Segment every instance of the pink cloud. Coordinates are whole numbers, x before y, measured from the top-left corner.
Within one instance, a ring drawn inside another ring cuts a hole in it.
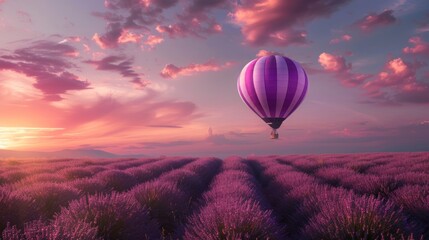
[[[420,63],[409,63],[404,61],[400,58],[393,59],[387,62],[383,70],[376,75],[372,75],[352,72],[352,64],[347,64],[344,57],[322,52],[319,57],[319,62],[325,71],[330,72],[346,86],[358,87],[364,91],[366,96],[370,98],[368,102],[388,104],[407,103],[429,103],[429,84],[417,80],[417,70],[423,65]]]
[[[414,82],[416,77],[416,66],[411,65],[410,63],[405,63],[401,58],[397,58],[391,60],[386,63],[384,70],[379,73],[377,79],[373,81],[366,83],[364,87],[367,89],[378,89],[381,87],[385,87],[396,86]]]
[[[186,101],[170,100],[162,100],[161,93],[150,89],[145,89],[145,94],[137,98],[128,98],[100,97],[86,102],[72,102],[66,106],[59,107],[45,101],[35,100],[30,102],[24,98],[20,98],[15,101],[21,107],[5,104],[5,97],[0,94],[0,125],[5,126],[47,127],[60,129],[46,137],[35,133],[34,138],[22,139],[20,143],[35,147],[46,146],[50,147],[55,146],[60,148],[74,146],[78,144],[115,144],[131,141],[139,142],[143,139],[148,140],[147,136],[164,134],[168,138],[173,130],[151,129],[155,126],[178,126],[187,125],[202,116],[194,103]],[[179,128],[178,131],[187,132]]]
[[[316,0],[292,0],[288,1],[280,0],[246,0],[237,5],[231,15],[234,21],[239,25],[247,43],[254,45],[262,45],[267,43],[271,43],[277,45],[286,46],[292,44],[302,44],[307,42],[307,36],[305,31],[301,29],[302,25],[312,20],[322,17],[328,16],[337,10],[341,6],[350,1],[348,0],[334,0],[330,1]]]
[[[100,46],[103,49],[111,48],[115,48],[119,46],[119,44],[130,43],[140,43],[144,35],[140,34],[134,33],[129,30],[122,27],[120,23],[110,23],[107,28],[107,32],[101,36],[97,33],[94,34],[92,39],[94,40],[96,44]]]
[[[143,81],[141,77],[141,74],[139,74],[133,69],[132,64],[133,66],[133,61],[132,59],[128,59],[124,56],[117,56],[111,55],[113,56],[107,56],[100,60],[89,60],[84,62],[87,63],[94,65],[95,67],[96,65],[96,69],[101,70],[117,72],[123,76],[124,77],[133,79],[131,81],[131,82],[142,86],[147,84],[147,82]]]
[[[69,36],[71,37],[67,37],[62,40],[57,43],[59,44],[63,44],[69,42],[81,42],[82,39],[78,36]],[[73,54],[71,55],[75,55],[77,54]]]
[[[193,75],[198,72],[217,71],[219,71],[226,68],[231,66],[234,63],[230,62],[226,62],[225,64],[221,65],[215,63],[211,61],[201,64],[191,64],[187,66],[183,67],[179,67],[172,64],[167,64],[162,70],[160,74],[163,78],[176,78],[182,75],[189,76],[189,75]]]
[[[97,33],[93,34],[93,39],[102,49],[111,48],[115,48],[119,46],[119,43],[132,42],[136,43],[140,42],[142,36],[139,32],[130,33],[131,28],[136,31],[142,30],[147,31],[149,26],[159,22],[163,19],[162,15],[163,11],[175,5],[179,0],[172,0],[168,1],[164,0],[150,0],[140,1],[118,0],[105,0],[105,6],[113,12],[104,13],[96,12],[92,13],[94,16],[99,17],[107,21],[107,25],[105,33],[101,34]]]
[[[116,19],[109,19],[109,22],[115,22],[119,23],[123,19],[122,28],[129,29],[141,29],[153,24],[161,21],[163,11],[176,5],[179,0],[144,0],[140,1],[120,0],[106,0],[105,3],[106,8],[116,11],[116,13],[111,15],[112,17],[116,15]],[[122,16],[121,13],[125,11],[127,16]]]
[[[86,81],[81,80],[79,77],[70,72],[70,69],[74,68],[74,64],[68,58],[76,56],[77,50],[70,45],[64,44],[59,44],[55,42],[47,41],[37,41],[32,43],[29,47],[21,48],[15,50],[12,55],[6,55],[0,56],[0,70],[10,70],[24,74],[35,79],[33,86],[45,94],[45,100],[52,101],[60,100],[62,94],[72,90],[80,90],[87,89],[90,84]]]
[[[84,51],[86,52],[90,52],[91,50],[92,49],[88,46],[90,45],[84,44],[83,45]]]
[[[118,43],[126,43],[130,42],[137,43],[141,42],[141,39],[144,37],[140,34],[136,34],[131,32],[127,30],[123,30],[121,35],[118,39]]]
[[[258,57],[268,56],[273,55],[283,55],[283,54],[278,52],[265,50],[261,49],[263,50],[261,50],[255,55]]]
[[[168,25],[162,24],[157,25],[156,30],[161,33],[166,33],[173,38],[178,37],[195,36],[204,38],[205,36],[217,33],[222,32],[223,28],[214,18],[209,16],[209,13],[214,9],[221,8],[226,6],[230,3],[225,0],[210,0],[210,1],[193,0],[184,8],[184,12],[178,14],[176,22]]]
[[[151,35],[149,35],[146,40],[145,42],[144,40],[144,45],[148,46],[150,50],[151,49],[153,48],[157,45],[161,44],[164,40],[161,36]]]
[[[324,52],[323,53],[319,55],[319,62],[324,69],[331,72],[345,72],[351,69],[351,64],[346,64],[346,62],[344,58],[340,56],[338,56]]]
[[[341,83],[347,86],[356,86],[360,85],[364,82],[371,77],[371,75],[358,73],[351,73],[352,67],[351,63],[346,63],[345,57],[335,55],[328,53],[324,52],[320,54],[318,60],[323,69],[328,72],[333,73],[335,77],[341,81]]]
[[[222,26],[218,23],[214,17],[208,15],[214,9],[225,7],[231,3],[225,0],[213,0],[207,1],[195,0],[189,1],[167,0],[143,0],[139,1],[121,0],[105,0],[105,6],[111,11],[107,12],[93,12],[92,15],[104,19],[108,23],[105,33],[101,34],[97,33],[93,34],[93,39],[102,49],[111,48],[117,48],[119,43],[130,42],[140,43],[143,36],[154,30],[159,33],[166,34],[171,38],[192,36],[203,38],[208,35],[222,32]],[[152,48],[161,42],[160,37],[156,39],[150,34],[144,44]],[[181,6],[174,9],[176,12],[173,19],[164,15],[165,10],[169,9],[177,5],[180,1]],[[133,35],[125,33],[133,29]],[[171,23],[167,23],[166,19],[170,19]]]
[[[107,29],[106,33],[100,36],[98,33],[95,33],[92,38],[102,49],[110,48],[114,48],[118,46],[118,42],[123,32],[123,30],[120,24],[121,23],[109,23]]]
[[[332,39],[330,42],[330,44],[337,44],[341,42],[346,42],[351,40],[352,38],[352,36],[347,34],[342,35],[341,37]]]
[[[429,84],[418,80],[417,77],[417,72],[420,67],[421,69],[421,63],[411,63],[403,61],[402,58],[396,58],[388,61],[386,64],[383,71],[378,74],[377,78],[364,84],[363,89],[366,91],[367,95],[382,103],[429,103]]]
[[[160,33],[164,33],[168,34],[170,38],[183,37],[190,36],[190,35],[199,37],[203,37],[210,34],[222,32],[222,27],[217,22],[212,19],[206,20],[208,19],[200,19],[195,17],[191,19],[183,19],[177,23],[170,25],[157,25],[156,30]]]
[[[404,53],[409,54],[418,54],[429,55],[429,43],[427,42],[426,42],[419,37],[413,37],[409,39],[409,43],[410,43],[415,46],[409,47],[405,47],[403,50]]]
[[[396,22],[396,19],[394,15],[393,17],[393,10],[386,10],[378,14],[377,13],[373,13],[369,14],[360,20],[355,23],[355,25],[359,27],[362,31],[370,31],[378,27],[390,25]]]

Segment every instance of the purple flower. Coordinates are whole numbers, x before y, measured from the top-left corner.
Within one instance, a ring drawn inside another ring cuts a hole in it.
[[[410,234],[406,224],[407,220],[402,213],[401,209],[397,209],[392,202],[386,202],[371,196],[358,197],[350,193],[343,196],[336,201],[329,200],[318,203],[321,205],[320,212],[310,219],[303,230],[302,239],[399,239]]]
[[[106,170],[94,176],[94,177],[98,179],[109,189],[111,189],[119,192],[128,190],[132,188],[137,182],[135,178],[131,175],[119,170]]]
[[[69,185],[77,189],[81,192],[81,195],[88,194],[92,195],[98,193],[107,193],[107,192],[112,189],[109,189],[104,182],[97,178],[82,178],[72,181],[68,182]]]
[[[130,191],[130,193],[142,207],[146,207],[149,212],[149,216],[157,221],[161,227],[161,231],[165,234],[172,234],[176,226],[184,217],[188,210],[189,200],[174,184],[162,181],[155,181],[153,182],[148,182],[137,186]]]
[[[272,216],[272,212],[268,210],[261,210],[260,205],[253,200],[241,201],[224,201],[220,199],[217,201],[213,202],[205,207],[197,214],[192,215],[189,220],[185,229],[184,238],[188,240],[213,239],[281,239],[281,232]]]
[[[55,230],[66,236],[75,236],[80,231],[77,226],[86,226],[89,232],[93,228],[97,228],[97,237],[104,239],[160,239],[158,224],[150,219],[148,210],[139,204],[131,194],[125,194],[113,193],[108,195],[96,195],[83,197],[70,203],[69,207],[62,209],[61,213],[57,215],[53,223]]]
[[[424,186],[414,185],[408,185],[398,189],[392,193],[391,199],[399,206],[403,207],[405,211],[410,213],[413,216],[422,222],[426,227],[429,231],[429,185]]]
[[[67,206],[70,201],[76,199],[80,196],[78,190],[70,186],[65,184],[53,183],[46,183],[38,183],[21,188],[16,191],[16,194],[25,197],[29,198],[34,201],[35,205],[38,210],[40,216],[46,218],[50,218],[63,207]]]
[[[36,206],[34,201],[30,197],[16,194],[15,192],[11,192],[10,189],[0,188],[0,232],[5,228],[8,222],[13,225],[18,225],[18,227],[23,227],[24,222],[38,218],[37,217],[36,212]]]

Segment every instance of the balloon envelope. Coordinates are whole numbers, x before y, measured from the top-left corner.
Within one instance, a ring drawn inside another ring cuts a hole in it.
[[[302,102],[306,94],[308,86],[308,79],[306,73],[300,64],[287,57],[276,55],[272,55],[254,59],[244,66],[241,72],[237,82],[238,91],[240,96],[247,106],[257,114],[261,118],[274,129],[279,128],[284,120],[290,116],[298,107]]]

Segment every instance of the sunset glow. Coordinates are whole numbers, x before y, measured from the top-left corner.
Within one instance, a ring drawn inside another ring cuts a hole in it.
[[[379,1],[336,0],[330,1],[270,0],[216,1],[104,0],[91,1],[41,0],[36,2],[20,0],[0,0],[0,149],[27,151],[55,151],[65,149],[98,149],[120,154],[169,155],[229,155],[395,151],[429,151],[429,125],[420,123],[429,121],[429,6],[422,1],[383,0]],[[237,91],[237,79],[243,66],[254,58],[273,54],[284,55],[300,63],[308,75],[309,86],[305,101],[283,124],[279,131],[281,137],[277,142],[269,139],[270,128],[243,104]]]

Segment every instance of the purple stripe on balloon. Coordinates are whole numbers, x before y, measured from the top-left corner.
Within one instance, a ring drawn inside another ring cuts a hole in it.
[[[260,59],[258,58],[251,62],[246,70],[245,77],[245,84],[247,92],[250,98],[250,99],[256,107],[257,109],[263,116],[260,117],[267,117],[267,115],[264,110],[262,106],[256,93],[254,84],[253,79],[253,73],[256,62]]]
[[[270,113],[270,117],[275,117],[276,106],[277,98],[277,69],[276,60],[275,56],[270,56],[266,59],[265,63],[264,78],[265,86],[265,90]]]
[[[302,93],[297,103],[292,110],[289,114],[287,114],[289,115],[284,117],[286,118],[291,115],[299,106],[303,101],[306,95],[306,94],[308,87],[308,79],[306,74],[304,70],[305,80],[305,85]]]
[[[290,59],[286,57],[284,57],[285,60],[287,65],[288,71],[288,88],[285,100],[282,109],[279,116],[283,116],[292,103],[294,97],[296,92],[299,79],[298,78],[298,72],[297,67],[294,62]]]
[[[254,113],[260,117],[261,117],[263,116],[259,116],[258,112],[253,109],[247,100],[244,96],[244,95],[240,86],[239,81],[238,82],[238,90],[240,95],[242,99],[245,103]]]

